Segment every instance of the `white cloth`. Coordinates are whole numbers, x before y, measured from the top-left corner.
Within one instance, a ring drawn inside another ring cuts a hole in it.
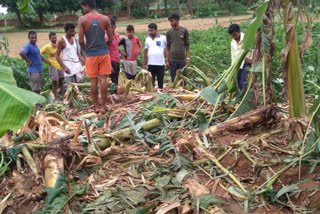
[[[244,35],[245,34],[241,32],[240,35],[241,33],[240,37],[240,41],[238,43],[236,40],[232,39],[231,44],[231,56],[232,64],[234,63],[239,56],[241,52],[243,43]],[[246,57],[247,58],[252,59],[252,52],[249,52]],[[240,67],[242,69],[244,65],[244,61],[243,61]]]
[[[69,74],[65,72],[65,76],[68,77],[69,77],[81,72],[82,66],[79,59],[77,51],[78,51],[77,45],[75,40],[73,37],[73,43],[72,45],[70,44],[65,36],[63,36],[63,40],[64,39],[66,43],[66,47],[62,50],[62,58],[63,62],[68,69],[69,67],[70,73],[71,74]]]
[[[146,38],[145,43],[145,49],[148,49],[148,65],[156,65],[160,66],[165,65],[164,50],[166,47],[167,42],[165,36],[158,34],[156,38],[154,39],[153,40],[150,36]]]

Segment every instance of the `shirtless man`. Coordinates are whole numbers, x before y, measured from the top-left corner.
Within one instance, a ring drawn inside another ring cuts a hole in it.
[[[64,27],[66,35],[64,36],[58,41],[56,54],[56,58],[65,73],[64,72],[65,80],[66,84],[68,85],[71,83],[77,83],[82,81],[83,79],[83,75],[81,71],[82,67],[82,65],[80,61],[84,62],[84,58],[79,54],[78,48],[74,37],[75,35],[75,25],[71,23],[66,23]]]
[[[86,63],[86,75],[91,78],[91,90],[93,98],[96,113],[100,113],[105,114],[106,103],[108,91],[107,77],[111,72],[112,68],[111,64],[111,60],[109,52],[107,45],[111,44],[114,36],[112,32],[110,19],[106,16],[99,14],[96,10],[96,0],[82,0],[80,4],[82,8],[86,15],[80,17],[78,21],[79,33],[79,42],[86,54],[85,65]],[[99,104],[98,79],[98,74],[100,77],[100,82],[101,88],[100,93],[101,101],[101,105]],[[105,37],[105,33],[107,33],[108,39],[106,44]],[[85,43],[84,37],[86,37],[86,41]]]

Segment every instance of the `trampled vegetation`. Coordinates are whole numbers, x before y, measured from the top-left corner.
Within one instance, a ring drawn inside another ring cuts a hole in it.
[[[314,213],[319,211],[320,190],[319,186],[320,174],[319,158],[320,154],[320,78],[318,74],[320,69],[319,37],[320,24],[311,20],[313,43],[302,55],[301,63],[304,91],[306,95],[306,115],[292,117],[301,103],[287,102],[293,92],[288,86],[288,99],[283,99],[283,89],[290,80],[283,78],[283,73],[290,72],[290,58],[284,63],[280,56],[286,45],[283,14],[276,15],[273,22],[258,21],[273,11],[275,1],[266,1],[256,12],[256,22],[241,24],[243,31],[248,35],[245,47],[255,47],[260,53],[250,73],[247,88],[241,93],[235,90],[234,74],[238,69],[236,63],[230,67],[230,38],[225,28],[215,27],[207,31],[190,31],[192,62],[186,77],[178,75],[174,83],[163,90],[152,89],[149,72],[140,71],[135,81],[128,81],[121,73],[119,87],[116,94],[112,84],[108,101],[109,112],[105,115],[95,115],[93,108],[88,83],[70,85],[62,103],[54,102],[52,93],[48,90],[42,94],[46,99],[37,96],[31,100],[28,93],[15,87],[15,81],[26,89],[29,83],[23,74],[25,64],[19,60],[3,57],[0,62],[12,68],[0,68],[0,94],[0,101],[6,104],[5,100],[11,99],[10,103],[23,106],[30,112],[34,103],[44,102],[43,109],[18,121],[10,118],[16,117],[14,111],[10,111],[10,105],[4,107],[5,111],[0,111],[0,118],[6,118],[12,124],[9,128],[0,123],[0,134],[5,134],[1,141],[0,160],[0,198],[0,211],[7,213],[31,212],[46,213],[221,213]],[[299,43],[303,45],[308,26],[298,22],[296,35]],[[273,46],[272,65],[267,59]],[[257,28],[263,29],[255,40]],[[138,34],[143,42],[144,34]],[[74,110],[68,107],[73,102]],[[270,31],[274,26],[275,34]],[[270,39],[275,42],[272,47]]]

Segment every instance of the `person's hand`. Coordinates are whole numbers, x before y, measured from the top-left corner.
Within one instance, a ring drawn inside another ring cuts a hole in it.
[[[145,65],[143,65],[143,69],[145,69],[146,71],[147,67],[146,65]]]
[[[245,58],[245,64],[252,64],[252,60],[248,58]]]
[[[112,67],[111,69],[111,73],[114,73],[114,69]]]
[[[63,69],[65,73],[70,74],[71,74],[71,72],[69,68],[65,66]]]
[[[186,67],[189,67],[190,63],[190,59],[187,59],[186,62]]]
[[[111,45],[113,41],[114,40],[108,40],[107,43],[107,45]]]
[[[170,68],[170,64],[168,60],[166,63],[166,69],[169,69]]]
[[[30,59],[26,61],[27,65],[30,66],[32,65],[32,61]]]
[[[125,52],[121,52],[121,55],[126,58],[128,57],[128,54]]]

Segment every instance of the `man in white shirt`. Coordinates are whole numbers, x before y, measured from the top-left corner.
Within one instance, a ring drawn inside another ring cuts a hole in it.
[[[165,70],[165,58],[166,52],[165,48],[167,43],[166,38],[165,36],[161,35],[157,32],[157,25],[154,23],[152,23],[148,25],[149,37],[146,38],[145,43],[144,60],[144,64],[143,68],[146,69],[148,66],[148,71],[150,71],[152,75],[153,85],[155,84],[155,79],[157,78],[158,83],[158,87],[162,89],[163,87],[163,82]]]
[[[232,36],[233,40],[231,42],[231,54],[232,64],[235,62],[241,52],[243,43],[244,35],[244,33],[240,32],[240,28],[238,24],[231,24],[228,29],[228,33]],[[245,89],[245,84],[247,81],[247,77],[248,73],[247,68],[251,67],[252,61],[252,54],[250,51],[242,63],[240,67],[240,69],[237,76],[237,80],[238,88],[241,90]]]

